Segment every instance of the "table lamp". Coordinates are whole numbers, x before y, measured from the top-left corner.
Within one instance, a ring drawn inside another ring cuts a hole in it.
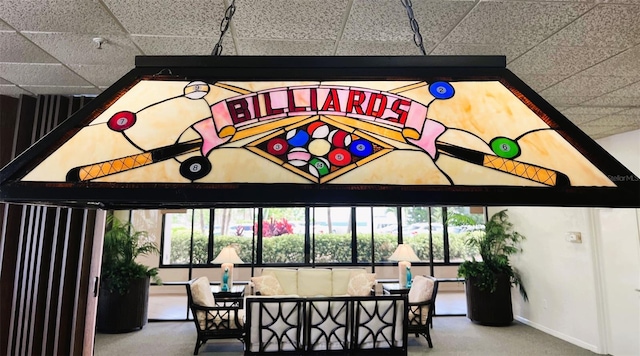
[[[225,292],[229,291],[233,283],[233,268],[235,263],[244,263],[240,258],[237,253],[234,247],[228,246],[222,249],[218,255],[211,263],[221,263],[221,277],[222,275],[221,291]]]
[[[410,269],[411,265],[411,262],[415,262],[420,261],[419,257],[415,253],[412,248],[409,244],[399,244],[396,249],[393,253],[387,260],[394,261],[398,261],[399,284],[407,288],[411,288],[411,273]]]

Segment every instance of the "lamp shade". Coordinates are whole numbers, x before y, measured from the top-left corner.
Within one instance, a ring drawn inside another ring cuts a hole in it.
[[[241,263],[245,263],[240,259],[234,247],[228,246],[223,248],[216,258],[211,262],[214,263],[234,263],[232,264]]]
[[[396,249],[393,253],[387,260],[394,261],[401,261],[416,262],[421,260],[415,253],[412,248],[409,244],[399,244]]]

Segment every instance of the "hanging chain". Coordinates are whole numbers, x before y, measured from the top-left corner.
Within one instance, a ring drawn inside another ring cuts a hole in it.
[[[426,51],[423,44],[423,39],[419,27],[418,23],[414,16],[411,0],[401,0],[402,5],[404,6],[407,12],[411,28],[414,34],[414,42],[418,48],[419,48],[423,55],[426,55]]]
[[[220,56],[222,52],[223,48],[222,44],[223,38],[228,30],[231,20],[234,14],[236,9],[235,4],[235,0],[232,0],[230,5],[225,11],[225,15],[221,22],[220,27],[221,34],[218,41],[215,45],[212,51],[211,55],[216,56]]]

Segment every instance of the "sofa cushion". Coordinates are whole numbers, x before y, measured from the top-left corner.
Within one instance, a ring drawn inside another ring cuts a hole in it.
[[[408,301],[411,303],[415,303],[424,302],[430,300],[432,296],[433,292],[434,285],[434,281],[430,279],[423,276],[417,275],[413,280],[408,296]]]
[[[211,307],[216,307],[215,301],[208,278],[204,276],[195,280],[190,286],[193,303],[200,306]],[[202,329],[206,329],[206,327],[208,315],[206,311],[196,310],[196,314],[195,316],[199,324]]]
[[[215,301],[208,278],[203,276],[204,277],[200,277],[190,285],[192,297],[194,303],[201,306],[212,307],[216,306]]]
[[[283,289],[277,278],[274,275],[268,274],[251,278],[251,279],[255,286],[257,291],[262,295],[267,296],[281,295],[285,294]]]
[[[331,269],[323,268],[298,268],[297,284],[298,283],[297,287],[298,295],[303,296],[332,296],[332,273]]]
[[[297,289],[297,269],[281,268],[275,268],[270,267],[262,269],[262,275],[267,274],[271,274],[275,276],[278,280],[284,291],[284,294],[298,294]]]
[[[363,273],[353,272],[349,281],[347,289],[347,294],[351,296],[366,296],[371,294],[371,290],[375,283],[375,273]]]
[[[408,296],[409,303],[416,303],[425,302],[431,300],[433,294],[434,282],[432,279],[418,275],[413,280]],[[409,320],[410,324],[417,324],[418,322],[422,325],[426,325],[430,306],[428,305],[424,305],[420,306],[410,306]],[[413,317],[415,315],[421,315],[420,321]],[[419,307],[421,311],[418,310]]]
[[[332,296],[338,296],[347,295],[347,290],[350,278],[353,273],[364,273],[367,271],[363,268],[332,268]]]

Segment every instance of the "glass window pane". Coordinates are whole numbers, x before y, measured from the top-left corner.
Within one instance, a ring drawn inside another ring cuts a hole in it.
[[[372,247],[372,207],[356,207],[356,225],[357,247],[357,263],[371,263],[372,255],[371,257]]]
[[[432,238],[433,246],[433,262],[444,262],[444,236],[443,232],[444,228],[443,219],[443,209],[440,207],[430,207],[431,215]]]
[[[265,208],[263,211],[263,218],[262,259],[263,263],[304,263],[305,208]]]
[[[311,209],[313,218],[315,248],[314,250],[315,254],[314,259],[315,263],[351,263],[352,261],[352,210],[350,207],[317,207]]]
[[[423,261],[428,262],[429,260],[429,207],[403,207],[402,212],[403,224],[402,222],[403,242],[409,244],[413,249],[417,256]]]
[[[189,209],[182,213],[169,213],[165,214],[164,238],[163,253],[163,264],[188,264],[190,260],[192,225],[193,227],[193,264],[206,264],[208,263],[209,209]]]
[[[397,207],[373,207],[374,215],[373,219],[374,231],[375,263],[383,262],[387,260],[395,250],[398,244],[398,232]]]
[[[479,251],[468,246],[465,243],[466,238],[471,234],[483,234],[484,230],[485,218],[484,209],[480,209],[467,207],[449,207],[447,210],[449,223],[447,225],[449,244],[450,262],[461,262],[465,260],[469,260],[473,257],[479,258]]]
[[[235,247],[239,257],[246,263],[250,263],[252,257],[254,229],[256,217],[255,209],[251,208],[224,208],[224,209],[214,209],[214,219],[213,258],[215,258],[224,247],[231,246]]]

